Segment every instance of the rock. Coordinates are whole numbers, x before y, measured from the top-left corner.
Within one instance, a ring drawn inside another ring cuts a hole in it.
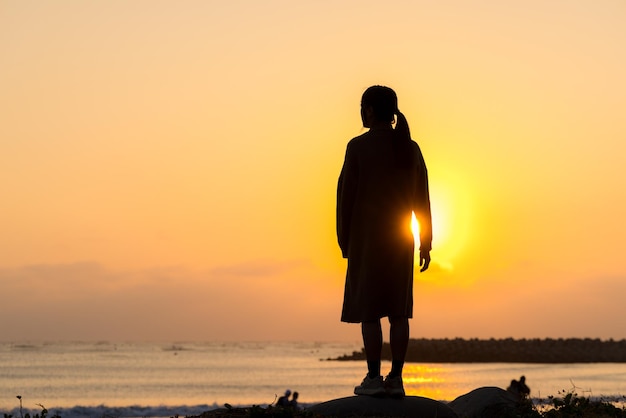
[[[481,387],[457,398],[447,405],[455,411],[459,418],[498,418],[518,415],[518,401],[514,395],[501,388],[495,387]]]
[[[354,417],[386,417],[391,418],[401,417],[424,418],[458,418],[455,412],[445,404],[431,399],[415,396],[409,396],[399,399],[385,397],[353,396],[333,400],[321,403],[306,409],[306,411],[317,415],[341,418]]]

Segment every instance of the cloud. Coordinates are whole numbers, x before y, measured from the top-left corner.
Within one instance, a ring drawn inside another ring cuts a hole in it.
[[[307,260],[278,260],[266,259],[219,266],[204,270],[193,270],[180,266],[125,271],[113,270],[96,263],[33,265],[0,270],[0,334],[5,341],[78,340],[142,341],[227,340],[337,340],[360,341],[359,326],[340,323],[344,273],[324,270]],[[483,276],[472,277],[465,282],[454,282],[457,271],[438,275],[436,280],[416,280],[414,294],[414,318],[411,323],[413,337],[515,338],[562,337],[624,338],[626,323],[621,295],[626,292],[626,279],[619,275],[600,277],[584,276],[571,277],[562,272],[527,264],[523,267]]]
[[[416,285],[414,330],[418,330],[422,335],[434,337],[463,337],[482,338],[501,337],[528,338],[559,337],[625,338],[623,330],[626,325],[621,297],[626,291],[626,278],[618,276],[595,277],[588,275],[575,276],[555,270],[534,268],[527,264],[526,269],[503,271],[500,275],[476,278],[469,286],[451,286],[429,281],[420,282]]]
[[[180,267],[126,271],[114,271],[96,263],[83,263],[59,265],[33,265],[0,270],[3,300],[0,310],[0,327],[4,340],[56,340],[61,339],[84,340],[211,340],[308,339],[311,329],[315,329],[317,339],[323,339],[324,328],[317,324],[337,324],[342,291],[328,275],[304,260],[250,261],[240,264],[220,266],[204,271],[194,271]],[[328,339],[337,339],[330,332]]]

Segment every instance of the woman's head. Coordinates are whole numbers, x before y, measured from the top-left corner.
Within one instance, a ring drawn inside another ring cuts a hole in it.
[[[398,102],[396,93],[390,88],[384,86],[376,85],[370,87],[363,93],[361,103],[361,115],[364,127],[370,128],[375,124],[391,125],[394,120],[394,115],[397,115],[397,121],[394,131],[393,137],[397,163],[399,167],[409,167],[412,163],[411,140],[409,127],[406,118],[398,109]]]
[[[397,99],[397,95],[391,88],[383,86],[376,85],[370,87],[363,93],[361,103],[361,114],[363,123],[365,127],[370,127],[372,116],[377,122],[386,123],[393,123],[394,119],[394,115],[398,113]]]

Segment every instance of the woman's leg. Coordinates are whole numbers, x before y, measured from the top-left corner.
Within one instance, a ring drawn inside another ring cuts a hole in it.
[[[356,395],[379,396],[386,394],[386,390],[383,383],[383,379],[380,374],[382,343],[382,332],[380,319],[362,323],[362,333],[368,368],[368,373],[361,384],[355,387],[354,392]]]
[[[362,333],[368,369],[368,377],[373,378],[380,376],[381,353],[383,341],[381,323],[379,319],[375,321],[365,322],[362,323]]]
[[[401,376],[409,341],[409,323],[408,318],[402,317],[395,317],[393,318],[389,318],[390,324],[390,342],[392,357],[392,368],[389,376],[394,377]]]

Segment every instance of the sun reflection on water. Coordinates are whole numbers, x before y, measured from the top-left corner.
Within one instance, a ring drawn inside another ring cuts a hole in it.
[[[431,364],[405,364],[403,371],[403,381],[405,389],[407,395],[412,396],[420,396],[433,399],[444,400],[453,399],[459,394],[453,393],[447,381],[447,377],[448,371],[441,367]]]

